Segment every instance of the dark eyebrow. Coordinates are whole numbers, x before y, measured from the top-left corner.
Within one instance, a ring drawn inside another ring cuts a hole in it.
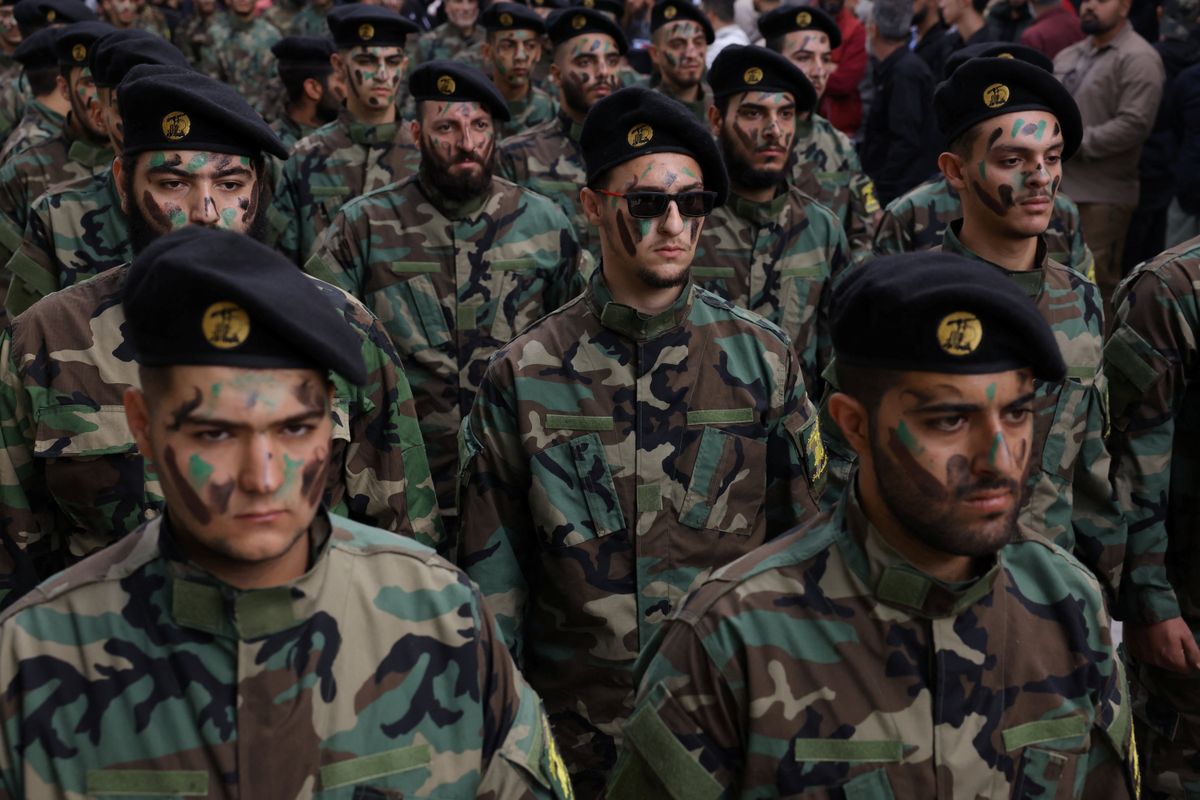
[[[966,403],[932,403],[919,406],[911,410],[911,413],[926,414],[967,414],[974,413],[980,410],[980,406],[976,404]]]
[[[989,152],[1004,151],[1020,153],[1033,152],[1038,148],[1029,146],[1006,143],[999,143],[990,148]],[[1061,137],[1056,141],[1052,141],[1043,147],[1047,150],[1064,147],[1064,143]]]
[[[192,177],[193,174],[179,167],[164,164],[162,165],[148,167],[147,172],[148,175],[157,174],[168,174],[180,177]]]
[[[1036,391],[1031,391],[1009,403],[1004,406],[1005,409],[1010,409],[1030,404],[1036,399]]]
[[[760,111],[765,111],[769,108],[762,104],[751,102],[743,102],[738,106],[738,110],[748,108]],[[795,109],[795,105],[793,101],[779,106],[772,106],[773,108],[777,108],[780,110]]]
[[[216,178],[221,178],[236,175],[243,175],[252,176],[254,172],[248,168],[240,166],[236,166],[217,171],[214,176]]]
[[[190,413],[182,419],[181,424],[186,425],[194,425],[219,428],[231,430],[243,429],[249,427],[244,421],[224,419],[217,417],[198,416]],[[310,421],[324,416],[328,413],[327,409],[314,407],[284,419],[270,423],[272,427],[282,427]]]

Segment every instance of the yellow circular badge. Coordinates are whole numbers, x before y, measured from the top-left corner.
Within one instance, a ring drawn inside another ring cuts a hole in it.
[[[1011,53],[1006,52],[995,55],[995,57],[1007,59],[1013,59],[1016,57]]]
[[[74,62],[83,62],[87,57],[87,49],[85,45],[80,43],[74,45],[71,51],[71,55]]]
[[[45,18],[47,22],[55,22],[57,15],[55,9],[50,9],[45,13]]]
[[[743,75],[743,80],[746,85],[754,85],[760,82],[764,78],[763,71],[757,67],[751,67],[746,70]]]
[[[573,29],[578,30],[582,29],[587,23],[586,18],[582,15],[577,15],[571,20],[571,25]]]
[[[439,92],[444,95],[452,95],[456,89],[456,83],[450,75],[441,75],[436,82],[436,87]]]
[[[812,21],[811,13],[804,11],[800,11],[796,17],[796,25],[801,28],[806,28],[810,26]]]
[[[668,20],[674,19],[677,15],[678,11],[675,6],[669,6],[665,8],[663,13],[663,17]]]
[[[202,320],[202,331],[209,344],[220,349],[231,349],[239,346],[246,341],[250,332],[250,319],[246,311],[232,301],[220,301],[209,306],[204,313]]]
[[[171,141],[178,141],[186,137],[190,131],[190,119],[185,112],[178,111],[169,113],[165,115],[162,121],[162,130],[165,137]]]
[[[981,343],[983,330],[980,320],[973,314],[969,312],[955,312],[944,317],[938,325],[937,334],[938,342],[944,352],[954,356],[965,356],[975,351]]]
[[[648,144],[653,139],[653,130],[651,126],[645,123],[636,125],[629,130],[627,137],[628,144],[635,148],[639,148]]]
[[[594,0],[583,0],[581,6],[588,8],[594,8],[595,2]]]
[[[996,83],[989,86],[984,90],[983,97],[984,104],[990,109],[998,108],[1007,103],[1010,97],[1010,89],[1005,85]]]
[[[369,41],[375,37],[375,31],[374,26],[368,23],[360,25],[357,32],[360,39],[364,41]]]
[[[513,23],[513,18],[511,14],[507,13],[501,14],[499,19],[500,23],[504,27],[511,27]]]

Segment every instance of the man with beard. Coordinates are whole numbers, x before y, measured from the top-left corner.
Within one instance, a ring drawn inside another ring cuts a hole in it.
[[[787,58],[760,47],[731,45],[721,52],[708,75],[716,103],[709,112],[730,176],[731,199],[708,217],[697,246],[691,274],[697,284],[771,320],[789,335],[800,361],[811,398],[820,399],[821,374],[829,362],[829,307],[832,284],[849,262],[849,248],[838,219],[820,203],[787,183],[798,116],[816,105],[816,94],[804,75]]]
[[[564,213],[547,198],[493,176],[496,139],[494,120],[503,120],[508,113],[501,95],[480,71],[450,62],[432,61],[413,71],[409,91],[417,103],[418,118],[410,125],[421,152],[419,174],[359,198],[344,206],[318,243],[305,270],[357,296],[382,319],[403,361],[411,384],[445,528],[451,536],[457,529],[455,483],[459,473],[458,432],[476,394],[489,357],[512,337],[580,292],[579,244]]]
[[[712,93],[702,79],[705,71],[707,48],[714,40],[714,31],[704,12],[692,3],[679,0],[660,0],[653,8],[651,14],[651,44],[646,50],[657,73],[656,90],[680,102],[692,111],[702,123],[707,121],[708,111],[712,104]]]
[[[314,133],[316,129],[335,120],[341,110],[341,101],[331,80],[334,75],[331,57],[335,51],[333,42],[326,37],[290,36],[282,38],[272,46],[271,52],[275,56],[280,80],[286,92],[287,102],[284,113],[271,125],[286,148],[290,149],[301,139]]]
[[[529,129],[554,118],[558,111],[557,104],[551,96],[534,84],[533,71],[540,62],[545,25],[540,15],[532,9],[516,3],[493,3],[483,15],[482,24],[487,32],[487,40],[483,46],[482,55],[497,88],[504,97],[511,117],[498,125],[498,138],[502,139]]]
[[[283,104],[280,89],[275,78],[276,67],[271,48],[283,35],[279,29],[265,19],[256,15],[256,0],[229,0],[226,4],[227,12],[216,19],[208,29],[212,44],[203,50],[200,70],[212,77],[229,84],[261,114],[268,119],[274,119],[280,112]]]
[[[1160,57],[1153,47],[1134,31],[1128,17],[1132,0],[1085,0],[1080,7],[1080,25],[1087,38],[1063,49],[1054,59],[1054,73],[1074,97],[1084,121],[1085,131],[1079,154],[1065,174],[1063,188],[1079,205],[1084,236],[1095,257],[1096,277],[1105,304],[1106,318],[1111,318],[1111,298],[1122,276],[1122,258],[1127,229],[1139,196],[1139,162],[1142,145],[1153,128],[1166,74]]]
[[[282,229],[276,232],[275,246],[301,266],[309,258],[316,238],[325,230],[343,204],[361,195],[415,174],[420,156],[409,135],[409,127],[398,117],[397,100],[408,65],[404,48],[407,35],[418,30],[415,24],[388,9],[358,4],[337,7],[327,18],[337,50],[330,60],[346,91],[346,102],[337,119],[296,143],[280,177],[275,205]]]
[[[27,82],[31,91],[20,121],[9,135],[0,151],[0,166],[10,157],[29,147],[49,140],[60,132],[66,115],[71,109],[70,101],[58,88],[60,73],[54,44],[58,31],[54,29],[43,29],[25,38],[17,48],[15,58],[22,71],[21,75]]]
[[[815,110],[797,108],[795,157],[792,162],[790,180],[793,185],[821,202],[837,216],[848,240],[852,259],[857,262],[869,257],[871,234],[879,209],[873,182],[862,169],[856,149],[851,139]],[[762,16],[757,23],[767,48],[782,55],[794,64],[809,80],[819,100],[833,71],[832,51],[841,43],[841,33],[834,19],[819,8],[785,5]]]
[[[445,16],[445,22],[431,30],[423,33],[416,39],[414,61],[419,64],[432,60],[451,60],[479,68],[483,67],[482,47],[485,41],[485,31],[479,23],[481,0],[443,0],[442,5]]]
[[[569,215],[576,235],[592,261],[600,256],[600,241],[592,235],[580,195],[580,187],[586,183],[586,171],[579,143],[584,119],[595,102],[615,91],[620,60],[627,50],[625,37],[618,25],[601,11],[585,8],[570,8],[557,11],[549,19],[548,34],[555,48],[551,76],[559,88],[559,113],[556,118],[505,141],[499,149],[498,161],[500,176],[552,199]]]
[[[55,136],[12,155],[0,168],[0,211],[8,218],[4,222],[10,225],[9,231],[19,237],[25,228],[29,210],[34,201],[53,185],[89,178],[106,169],[113,157],[104,128],[96,123],[90,108],[95,101],[96,89],[88,64],[88,55],[95,41],[113,30],[111,26],[100,22],[81,22],[59,29],[55,41],[55,50],[61,74],[58,79],[58,90],[68,99],[70,109],[59,132]],[[7,262],[19,240],[0,233],[0,260]]]
[[[93,177],[51,189],[33,202],[23,236],[1,274],[8,280],[5,304],[9,317],[16,316],[42,297],[133,259],[127,218],[122,210],[110,166]],[[133,67],[142,64],[186,68],[186,62],[178,50],[160,36],[138,29],[112,32],[94,43],[89,54],[89,66],[96,88],[96,98],[90,109],[93,125],[106,131],[113,152],[120,153],[123,146],[122,125],[116,98],[116,88]]]
[[[136,28],[157,34],[165,39],[170,39],[169,25],[165,15],[159,10],[150,5],[144,0],[98,0],[98,7],[102,18],[115,28],[124,30]]]
[[[5,520],[3,552],[17,555],[16,573],[0,577],[14,591],[9,600],[40,579],[113,542],[160,513],[163,499],[160,477],[144,459],[119,407],[126,388],[139,385],[136,363],[125,335],[125,320],[119,300],[129,269],[124,265],[49,296],[12,320],[0,343],[0,514]],[[286,152],[266,123],[229,87],[190,71],[144,65],[136,67],[121,85],[118,98],[124,138],[121,157],[114,164],[113,178],[129,223],[135,254],[156,238],[188,224],[254,234],[261,230],[270,192],[264,156],[286,157]],[[370,378],[361,390],[334,377],[332,464],[325,487],[329,507],[338,513],[436,545],[441,539],[432,484],[407,381],[383,326],[360,303],[334,287],[313,282],[357,333]]]
[[[1043,233],[1052,214],[1065,162],[1078,150],[1083,131],[1078,110],[1069,94],[1049,72],[1017,59],[978,58],[965,62],[935,93],[935,109],[941,130],[951,144],[938,158],[941,171],[962,201],[962,218],[948,225],[939,250],[970,258],[981,272],[998,272],[1030,296],[1055,335],[1068,375],[1061,381],[1035,381],[1035,422],[1031,467],[1019,520],[1023,537],[1045,539],[1075,554],[1114,598],[1121,580],[1128,533],[1109,480],[1110,459],[1104,441],[1108,423],[1107,388],[1102,368],[1103,321],[1098,289],[1086,276],[1049,258]],[[855,453],[840,442],[836,424],[824,424],[831,457],[830,498],[841,493]]]
[[[767,320],[691,283],[690,266],[706,215],[725,201],[729,186],[717,143],[686,107],[652,90],[631,86],[595,103],[585,123],[580,140],[587,168],[583,201],[588,220],[598,228],[603,258],[583,294],[526,330],[492,357],[464,427],[460,504],[462,523],[458,561],[484,593],[524,674],[543,698],[579,798],[599,795],[616,759],[621,724],[633,709],[635,659],[695,579],[789,529],[812,514],[825,468],[820,433],[797,357],[785,333]]]
[[[989,0],[937,0],[943,21],[951,27],[946,36],[943,57],[947,58],[954,53],[968,46],[997,41],[998,37],[995,31],[988,25],[984,15]]]
[[[859,469],[834,512],[736,561],[691,593],[646,653],[636,711],[625,726],[625,746],[607,795],[615,800],[659,797],[684,784],[689,798],[806,797],[885,798],[1078,798],[1120,800],[1138,797],[1129,700],[1102,593],[1095,579],[1062,549],[1016,536],[1021,487],[1034,459],[1035,380],[1057,383],[1068,373],[1052,331],[1023,291],[1002,275],[958,256],[920,254],[880,258],[851,274],[837,291],[833,341],[841,390],[829,399],[830,410],[859,454]]]

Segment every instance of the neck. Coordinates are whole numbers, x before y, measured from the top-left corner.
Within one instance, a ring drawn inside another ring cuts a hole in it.
[[[316,103],[303,103],[301,104],[288,106],[286,110],[287,117],[298,125],[308,127],[318,127],[321,123],[316,117]]]
[[[1108,44],[1120,34],[1128,23],[1126,19],[1122,19],[1110,30],[1102,33],[1093,35],[1091,38],[1093,46],[1098,48]]]
[[[1011,271],[1029,271],[1035,268],[1038,241],[1037,237],[1014,238],[997,236],[980,224],[978,218],[972,215],[966,215],[958,238],[964,246],[981,258]]]
[[[70,102],[62,96],[60,92],[56,89],[49,94],[35,98],[49,109],[64,117],[71,111]]]
[[[470,38],[474,33],[476,25],[473,23],[465,28],[451,23],[451,27],[459,33],[464,38]]]
[[[872,50],[878,61],[882,62],[895,52],[906,46],[904,43],[887,41],[877,36],[872,43]]]
[[[572,121],[578,124],[583,124],[586,117],[586,111],[582,113],[578,112],[567,104],[561,92],[560,91],[559,102],[560,110]]]
[[[964,41],[968,39],[984,27],[984,20],[981,15],[969,14],[963,14],[956,24],[960,35]]]
[[[233,12],[232,14],[235,19],[244,23],[250,22],[253,19],[254,13],[252,8],[248,13]]]
[[[0,53],[7,55],[11,55],[16,49],[17,45],[6,41],[0,40]]]
[[[396,110],[394,102],[381,109],[372,108],[356,102],[352,104],[348,100],[347,108],[356,121],[364,124],[373,125],[389,124],[396,121]]]
[[[228,558],[196,543],[191,536],[178,526],[173,526],[179,546],[189,561],[228,585],[241,590],[265,589],[285,585],[301,577],[309,568],[309,558],[311,530],[303,532],[284,553],[266,561],[247,562]]]
[[[682,102],[695,102],[699,100],[701,93],[699,83],[687,88],[681,87],[668,80],[664,74],[662,82],[665,88],[669,89],[670,93],[678,100]]]
[[[506,81],[493,74],[493,81],[496,87],[501,93],[507,102],[518,102],[525,99],[528,95],[530,91],[531,85],[528,81],[524,84],[520,86],[514,86]]]
[[[671,307],[678,299],[686,286],[678,286],[659,289],[648,287],[627,271],[605,270],[604,280],[615,302],[631,307],[643,314],[653,316],[661,313]],[[602,251],[605,249],[602,242]]]
[[[772,200],[776,195],[778,187],[774,186],[763,188],[749,188],[732,183],[731,187],[734,194],[750,202],[757,203],[766,203]]]

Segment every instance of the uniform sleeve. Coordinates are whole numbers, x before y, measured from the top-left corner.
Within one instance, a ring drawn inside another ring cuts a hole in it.
[[[1080,800],[1130,800],[1139,796],[1130,692],[1122,662],[1114,647],[1109,633],[1112,622],[1107,612],[1101,607],[1098,612],[1096,621],[1107,659],[1095,661],[1096,669],[1103,678],[1097,695],[1086,763],[1082,768],[1084,784]]]
[[[305,262],[304,269],[308,274],[332,284],[363,300],[367,271],[367,259],[363,257],[362,246],[365,235],[354,228],[344,208],[339,211],[331,225],[322,232],[314,244],[312,254]]]
[[[1186,303],[1153,273],[1141,273],[1123,284],[1117,292],[1116,327],[1105,348],[1105,368],[1110,387],[1114,429],[1110,440],[1118,498],[1128,522],[1128,536],[1119,604],[1121,618],[1149,624],[1181,616],[1180,606],[1166,574],[1165,562],[1168,540],[1166,522],[1172,475],[1171,453],[1175,431],[1175,419],[1186,388],[1186,374],[1195,367],[1197,322],[1195,302]]]
[[[884,211],[876,228],[873,239],[873,252],[877,255],[885,255],[909,252],[912,248],[912,242],[910,233],[900,219],[893,211],[894,202]]]
[[[812,364],[806,364],[802,377],[811,398],[821,398],[824,394],[825,386],[823,373],[832,362],[832,325],[831,312],[833,292],[838,282],[853,265],[859,263],[853,255],[853,246],[839,227],[831,225],[826,238],[825,252],[830,271],[830,277],[822,292],[817,311],[816,330],[816,361]]]
[[[557,309],[582,292],[585,287],[584,273],[586,268],[583,258],[583,252],[573,227],[566,215],[555,207],[550,222],[546,230],[560,230],[560,258],[555,268],[554,277],[547,290],[543,311],[548,313]]]
[[[36,301],[60,288],[57,271],[49,254],[54,252],[51,232],[42,215],[46,206],[46,200],[44,196],[31,211],[26,226],[24,235],[8,260],[4,271],[10,281],[6,294],[1,297],[10,319],[30,308]],[[5,279],[0,276],[0,284]]]
[[[880,208],[875,192],[874,182],[863,171],[856,153],[851,149],[847,156],[846,167],[850,175],[849,190],[849,205],[845,228],[845,234],[848,241],[851,261],[856,264],[861,263],[870,258],[875,217],[879,214]]]
[[[270,244],[298,265],[304,265],[301,243],[301,224],[300,216],[302,208],[295,166],[300,158],[293,147],[293,154],[285,164],[268,213],[268,219],[271,225]]]
[[[765,509],[768,538],[780,535],[815,515],[825,479],[827,464],[816,411],[807,394],[799,362],[792,348],[788,348],[788,364],[781,404],[773,408],[774,416],[768,421],[767,444],[768,473],[765,495]]]

